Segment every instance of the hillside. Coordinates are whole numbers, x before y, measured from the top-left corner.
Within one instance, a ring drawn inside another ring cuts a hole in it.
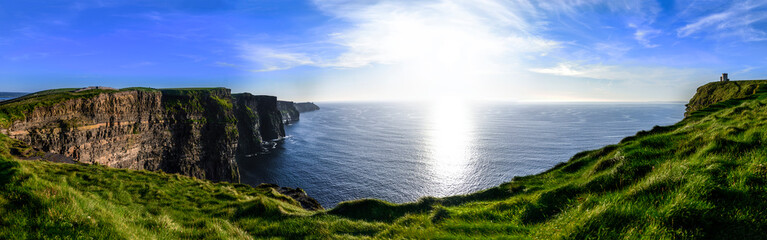
[[[540,174],[515,178],[505,184],[472,194],[442,198],[424,198],[415,203],[394,204],[372,199],[344,202],[327,211],[306,211],[293,200],[266,186],[252,188],[241,184],[217,183],[170,174],[114,169],[93,165],[63,164],[17,159],[39,154],[18,142],[0,135],[0,238],[22,238],[33,239],[53,236],[142,239],[149,238],[171,239],[184,238],[287,238],[345,239],[364,238],[522,239],[671,238],[694,239],[767,239],[767,188],[767,94],[760,82],[748,95],[733,94],[711,97],[706,94],[727,91],[716,88],[730,85],[708,85],[692,99],[716,99],[691,102],[695,107],[685,119],[674,125],[654,128],[600,149],[578,153],[568,161]]]
[[[692,112],[704,109],[714,104],[731,99],[739,99],[747,97],[757,93],[758,91],[762,91],[767,83],[767,80],[749,80],[745,81],[711,82],[698,88],[696,93],[686,106],[686,111],[685,116],[688,116]]]

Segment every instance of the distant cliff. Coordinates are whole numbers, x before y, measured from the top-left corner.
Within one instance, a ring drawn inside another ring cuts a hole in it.
[[[317,105],[311,102],[305,102],[301,103],[295,103],[295,106],[298,111],[303,113],[304,112],[315,111],[321,109]]]
[[[277,105],[280,112],[282,116],[283,122],[286,124],[290,124],[300,120],[300,114],[296,107],[294,102],[290,101],[278,101]]]
[[[264,146],[270,141],[280,139],[285,136],[284,126],[281,115],[277,109],[277,102],[276,97],[272,96],[252,95],[248,93],[233,94],[235,102],[235,114],[237,117],[237,121],[239,136],[239,143],[237,153],[244,155],[250,155],[259,153],[265,151]]]
[[[730,100],[745,98],[761,92],[767,85],[767,80],[749,80],[745,81],[711,82],[698,88],[696,93],[686,105],[686,109],[685,116],[690,116],[693,112],[707,108],[712,105]]]
[[[291,101],[278,101],[278,108],[282,114],[282,118],[286,125],[298,121],[300,118],[300,113],[318,110],[321,109],[313,103],[309,102],[299,103],[295,103]]]
[[[75,92],[76,89],[61,89],[44,91],[0,103],[0,132],[46,152],[62,154],[80,162],[120,168],[141,169],[181,174],[216,181],[239,182],[239,172],[235,157],[236,153],[252,154],[261,151],[265,140],[279,139],[285,135],[280,113],[277,109],[275,97],[240,94],[233,98],[229,89],[221,88],[189,89],[165,89],[129,88],[119,90],[97,89]]]

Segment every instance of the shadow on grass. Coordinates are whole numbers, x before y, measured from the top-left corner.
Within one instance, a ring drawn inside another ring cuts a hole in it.
[[[357,220],[386,222],[390,222],[407,214],[413,214],[431,212],[435,207],[442,206],[455,206],[470,202],[487,201],[506,199],[521,191],[524,187],[522,186],[510,187],[504,185],[492,188],[466,195],[451,196],[443,198],[427,197],[421,198],[416,202],[400,204],[395,204],[380,200],[374,199],[364,199],[342,202],[328,212],[329,214]]]

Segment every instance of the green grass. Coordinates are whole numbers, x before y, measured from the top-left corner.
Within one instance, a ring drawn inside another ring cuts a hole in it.
[[[101,166],[62,164],[11,159],[11,145],[24,149],[24,145],[0,136],[0,238],[51,238],[60,237],[193,239],[272,238],[354,239],[360,238],[413,239],[767,239],[767,93],[757,91],[737,99],[724,99],[695,112],[677,124],[640,132],[613,145],[577,154],[568,161],[540,174],[515,178],[499,186],[471,194],[441,198],[428,197],[412,203],[394,204],[379,200],[367,199],[345,202],[327,211],[311,212],[301,209],[294,201],[267,188],[252,188],[241,184],[213,183],[177,175],[105,168]]]
[[[103,93],[108,93],[122,91],[142,91],[153,92],[160,91],[152,88],[135,87],[131,88],[126,88],[118,90],[112,90],[96,89],[79,92],[74,92],[80,88],[67,88],[47,90],[34,93],[19,97],[11,100],[5,101],[0,105],[0,128],[9,128],[13,121],[22,120],[36,108],[43,107],[49,107],[62,102],[69,100],[81,98],[91,98]]]
[[[726,100],[735,100],[744,98],[749,96],[767,91],[767,80],[749,80],[746,81],[711,82],[702,86],[697,89],[697,94],[691,99],[687,105],[687,113],[689,113],[708,108],[710,106]]]
[[[77,89],[56,89],[52,90],[47,90],[23,96],[12,100],[4,101],[2,105],[0,105],[0,128],[9,128],[13,121],[25,119],[27,114],[36,108],[41,107],[48,107],[67,100],[81,98],[90,98],[105,92],[114,92],[114,90],[103,90],[97,89],[80,92],[73,92]]]
[[[214,95],[211,95],[211,97],[221,108],[226,110],[230,110],[233,108],[232,101],[230,98],[223,99],[218,97]]]
[[[228,89],[220,87],[216,87],[214,88],[169,88],[159,89],[163,94],[172,95],[183,95],[196,94],[206,92],[220,91],[224,91]]]
[[[349,221],[324,214],[303,210],[298,203],[268,187],[251,187],[243,184],[213,183],[180,175],[116,169],[95,165],[61,164],[38,161],[13,160],[7,146],[14,141],[2,135],[0,151],[0,239],[84,238],[109,239],[243,239],[266,236],[302,237],[309,235],[330,238],[343,235],[366,235],[380,230],[381,224]]]
[[[152,88],[144,87],[130,87],[128,88],[123,88],[118,90],[121,91],[136,91],[153,92],[161,92],[159,91],[161,90]]]

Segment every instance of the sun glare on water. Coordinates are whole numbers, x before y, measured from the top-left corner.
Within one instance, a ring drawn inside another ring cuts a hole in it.
[[[428,142],[426,146],[429,154],[433,179],[437,184],[441,194],[443,195],[451,191],[455,184],[463,179],[470,162],[470,159],[473,154],[473,122],[469,111],[465,103],[459,100],[445,100],[433,103],[430,110],[431,112],[427,129]]]

